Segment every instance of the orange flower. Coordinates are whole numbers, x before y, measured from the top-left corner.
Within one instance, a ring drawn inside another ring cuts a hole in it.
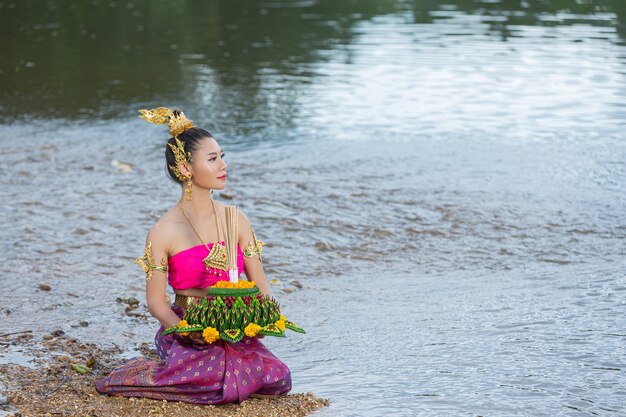
[[[211,344],[212,343],[220,339],[219,334],[219,332],[214,328],[212,327],[208,327],[203,330],[203,337],[207,343]]]
[[[282,331],[284,332],[286,329],[285,322],[281,319],[282,320],[277,320],[274,324]]]
[[[188,327],[188,324],[186,320],[182,320],[178,323],[177,327],[181,328]],[[180,335],[185,336],[186,336],[190,333],[188,332],[181,332]]]
[[[248,289],[253,288],[255,287],[255,283],[251,281],[240,280],[236,284],[229,281],[219,281],[211,287],[218,288],[222,288],[243,289]]]
[[[261,328],[262,327],[254,323],[249,323],[244,330],[245,335],[249,337],[255,337],[258,333]]]

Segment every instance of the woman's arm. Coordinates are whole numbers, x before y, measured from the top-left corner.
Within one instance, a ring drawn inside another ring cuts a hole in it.
[[[167,251],[163,234],[158,228],[153,227],[148,234],[146,240],[146,256],[151,250],[152,264],[157,266],[146,273],[146,300],[148,309],[152,316],[156,318],[164,327],[171,327],[179,323],[180,319],[172,310],[169,304],[169,299],[166,295],[166,291],[167,277],[166,273],[167,267]]]
[[[244,251],[244,271],[248,280],[253,281],[262,293],[268,296],[270,295],[270,289],[263,268],[261,258],[260,247],[248,219],[243,212],[239,211],[239,222],[238,226],[239,232],[239,245]],[[253,248],[247,251],[246,248]]]

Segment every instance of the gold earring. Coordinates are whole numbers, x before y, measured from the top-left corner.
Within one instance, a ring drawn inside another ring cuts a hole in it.
[[[187,186],[185,190],[185,196],[187,201],[191,201],[192,199],[192,186],[191,175],[190,175],[186,178],[188,178],[188,182]]]

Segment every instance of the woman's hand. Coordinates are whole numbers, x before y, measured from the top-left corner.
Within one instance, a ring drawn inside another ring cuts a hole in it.
[[[194,331],[195,332],[190,332],[185,336],[179,333],[174,333],[175,336],[180,343],[186,346],[191,346],[189,347],[198,346],[203,346],[208,344],[204,338],[202,332]]]
[[[187,338],[192,341],[191,342],[192,344],[197,345],[206,345],[208,344],[204,338],[201,332],[200,332],[194,331],[196,332],[190,332]]]

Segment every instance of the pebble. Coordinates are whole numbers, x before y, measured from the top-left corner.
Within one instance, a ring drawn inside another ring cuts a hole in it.
[[[134,297],[124,298],[119,297],[115,300],[119,303],[124,303],[130,306],[138,307],[139,303],[139,301],[138,299]]]
[[[49,285],[45,284],[39,284],[38,289],[42,291],[50,291],[51,289],[51,287]]]
[[[121,172],[124,173],[128,173],[133,171],[134,165],[134,164],[127,162],[120,161],[113,159],[111,163],[112,166],[116,168]]]

